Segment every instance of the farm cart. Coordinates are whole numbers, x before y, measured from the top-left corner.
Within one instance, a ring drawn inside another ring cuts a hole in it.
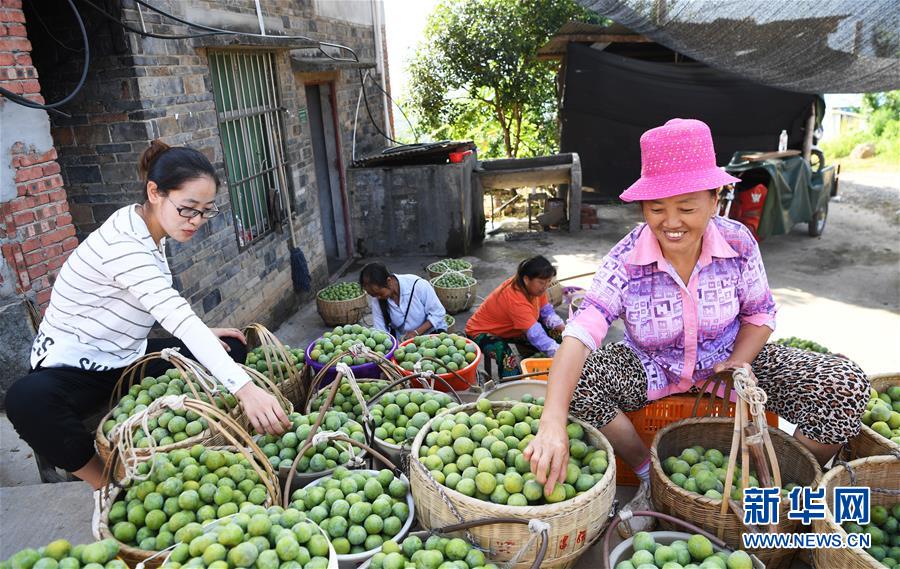
[[[742,180],[723,196],[723,215],[739,220],[752,229],[758,241],[770,236],[788,233],[796,223],[807,223],[809,236],[820,236],[825,228],[830,197],[837,195],[839,169],[833,165],[826,165],[824,155],[820,150],[813,148],[809,162],[795,150],[765,153],[744,151],[736,152],[725,169],[730,174]]]

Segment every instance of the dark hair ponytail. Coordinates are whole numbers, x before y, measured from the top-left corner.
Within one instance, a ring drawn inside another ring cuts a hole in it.
[[[219,178],[214,168],[205,155],[194,149],[186,147],[172,147],[157,139],[152,141],[150,147],[142,154],[139,165],[139,170],[145,189],[145,197],[147,182],[153,181],[157,186],[157,191],[162,195],[167,195],[169,191],[176,190],[185,182],[203,177],[207,177],[213,180],[217,190],[220,184]]]
[[[526,290],[525,281],[525,277],[532,279],[538,278],[541,279],[548,279],[556,276],[557,272],[555,268],[550,261],[540,254],[539,255],[526,259],[519,263],[516,274],[516,285],[522,290]]]

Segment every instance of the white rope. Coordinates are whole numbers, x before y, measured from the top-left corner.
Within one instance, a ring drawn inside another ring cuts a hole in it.
[[[206,371],[202,369],[198,369],[196,365],[181,354],[179,347],[163,348],[160,353],[160,358],[167,362],[175,361],[188,368],[191,374],[201,385],[206,390],[212,395],[221,391],[219,384],[214,381],[212,383],[205,379]],[[184,378],[187,382],[189,378]]]
[[[363,418],[368,422],[371,418],[365,397],[363,395],[353,372],[350,366],[340,361],[336,366],[336,371],[344,376],[348,382],[354,395],[361,405]]]
[[[549,532],[551,526],[548,523],[538,519],[530,519],[528,526],[530,534],[528,539],[523,545],[504,565],[504,569],[510,569],[515,566],[528,550],[530,550],[543,531]]]
[[[347,437],[344,433],[336,431],[320,431],[313,436],[312,441],[312,446],[317,446],[322,443],[334,442],[335,447],[345,450],[349,453],[349,459],[347,463],[352,467],[358,467],[364,464],[364,460],[361,455],[357,455],[355,446],[340,440],[334,440],[343,437]]]
[[[422,370],[422,361],[420,360],[414,363],[413,370],[415,374],[419,375],[419,379],[424,379],[428,388],[434,390],[435,388],[435,374],[433,370]]]
[[[762,389],[758,387],[756,379],[746,368],[741,367],[734,370],[732,375],[733,377],[735,390],[740,398],[748,403],[754,421],[761,432],[766,431],[767,429],[765,418],[765,405],[767,401],[767,394]]]

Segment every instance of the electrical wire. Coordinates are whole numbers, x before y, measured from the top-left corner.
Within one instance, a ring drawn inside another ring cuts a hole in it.
[[[247,32],[237,32],[195,23],[177,16],[154,6],[143,0],[135,0],[136,3],[175,21],[194,28],[211,32],[225,33],[250,37],[288,39],[296,39],[305,40],[315,44],[316,48],[327,57],[336,61],[352,62],[359,63],[359,58],[355,51],[348,46],[316,40],[308,36],[299,35],[289,36],[272,36]],[[361,69],[357,69],[361,82],[361,89],[363,89],[363,98],[367,114],[376,131],[387,140],[395,144],[402,144],[383,132],[374,118],[365,93],[365,78],[368,74],[364,76]],[[332,47],[349,52],[353,59],[343,58],[337,58],[329,54],[322,47]]]
[[[56,102],[44,104],[36,103],[26,98],[0,87],[0,93],[12,102],[31,108],[37,109],[50,110],[55,109],[73,99],[81,89],[85,83],[90,62],[90,48],[87,33],[82,19],[73,1],[74,0],[67,0],[74,14],[82,36],[84,47],[84,62],[81,76],[79,81],[76,86],[68,95]]]
[[[32,12],[47,34],[53,41],[62,47],[62,48],[75,53],[82,53],[84,48],[78,49],[70,47],[59,39],[53,34],[41,15],[39,9],[38,9],[34,0],[29,0],[29,3],[32,7]]]
[[[211,32],[196,34],[158,34],[138,29],[128,25],[109,13],[107,11],[90,0],[79,0],[93,8],[101,14],[106,19],[128,31],[145,37],[149,37],[159,39],[174,40],[189,39],[219,35],[223,35],[228,32]]]
[[[157,34],[135,28],[121,21],[90,0],[80,0],[100,13],[103,17],[128,31],[144,37],[173,40],[189,39],[219,35],[228,35],[269,38],[305,40],[315,44],[316,49],[326,57],[337,62],[360,63],[358,55],[351,47],[340,44],[316,40],[308,36],[299,35],[291,36],[270,36],[261,34],[228,30],[191,22],[154,6],[143,0],[135,0],[136,3],[154,12],[190,27],[205,31],[197,34]],[[48,104],[38,104],[0,87],[0,93],[13,102],[32,108],[51,110],[68,102],[78,93],[85,83],[90,61],[90,49],[87,35],[82,18],[72,0],[67,0],[77,20],[83,38],[85,61],[80,80],[73,91],[60,101]],[[361,69],[357,67],[357,72],[360,79],[360,95],[371,123],[380,136],[395,144],[403,144],[388,135],[380,128],[372,113],[365,90],[367,80],[372,75],[367,71],[364,75]],[[411,128],[417,141],[420,137],[412,122],[403,110],[384,89],[373,79],[373,84],[397,107]],[[351,57],[337,57],[327,52],[324,47],[330,47],[350,53]],[[67,49],[76,51],[61,43],[47,30],[51,37]]]

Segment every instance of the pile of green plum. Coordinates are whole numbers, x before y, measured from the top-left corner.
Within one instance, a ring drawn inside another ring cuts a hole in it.
[[[288,417],[291,422],[291,430],[279,436],[268,434],[262,435],[256,442],[268,458],[271,465],[277,469],[289,469],[308,437],[319,415],[316,411],[305,416],[294,411]],[[348,443],[323,442],[310,447],[298,461],[297,473],[321,472],[346,463],[350,460],[350,452],[344,449]],[[341,411],[329,410],[326,414],[319,431],[341,432],[357,442],[365,443],[365,435],[362,425],[351,419],[349,415]]]
[[[890,568],[900,565],[900,501],[889,507],[878,505],[870,506],[870,523],[864,527],[852,522],[845,522],[842,528],[848,533],[865,533],[871,535],[871,547],[864,550],[884,566]]]
[[[375,437],[384,442],[396,445],[401,445],[413,439],[424,426],[434,417],[446,409],[451,409],[457,405],[456,401],[446,394],[413,389],[409,389],[385,394],[371,406],[370,412],[373,418]]]
[[[123,396],[112,410],[109,419],[104,422],[101,428],[104,436],[108,437],[114,428],[132,416],[146,409],[153,401],[166,396],[175,396],[186,395],[193,398],[193,393],[178,369],[171,369],[159,377],[146,377],[130,387],[127,394]],[[164,446],[180,442],[204,432],[208,426],[207,421],[193,411],[177,410],[167,410],[162,415],[148,420],[149,434],[139,427],[134,430],[134,444],[142,449],[151,446],[151,436],[156,445]],[[215,399],[215,405],[223,410],[227,406],[236,407],[236,397],[223,389],[223,394]],[[198,386],[197,390],[200,400],[210,404],[209,398]]]
[[[472,277],[459,273],[445,273],[431,281],[435,287],[446,288],[466,288],[476,284],[477,281]]]
[[[339,282],[331,285],[320,291],[317,296],[321,299],[327,301],[339,301],[352,300],[358,298],[364,294],[362,287],[356,282]]]
[[[422,569],[460,569],[464,566],[468,569],[498,569],[497,565],[487,561],[483,552],[462,539],[440,537],[435,535],[430,537],[423,543],[419,536],[408,536],[400,545],[395,541],[386,541],[380,551],[371,560],[370,569],[405,569],[409,568]]]
[[[378,549],[385,542],[398,534],[411,514],[407,501],[409,486],[405,480],[395,476],[391,470],[371,471],[351,471],[339,466],[333,474],[293,493],[291,507],[303,512],[328,534],[338,555],[355,554]]]
[[[721,451],[713,448],[709,449],[697,445],[684,449],[678,456],[670,456],[662,461],[662,469],[673,483],[690,492],[700,494],[713,499],[722,499],[723,495],[729,457]],[[731,499],[741,501],[743,496],[741,485],[742,473],[739,463],[735,468],[732,487],[730,495]],[[748,488],[760,487],[756,472],[752,468],[748,476],[749,482]],[[782,496],[787,496],[797,484],[791,482],[784,485],[781,490]]]
[[[241,453],[195,445],[190,449],[180,449],[154,455],[150,461],[138,465],[139,476],[150,476],[145,480],[134,480],[126,485],[118,500],[113,503],[108,514],[108,525],[115,539],[122,543],[144,550],[162,550],[184,540],[186,535],[202,531],[202,523],[238,513],[240,505],[246,502],[259,505],[264,504],[269,496],[256,471]]]
[[[535,397],[531,394],[527,393],[520,396],[517,400],[527,404],[535,404],[541,406],[543,406],[545,402],[545,397]],[[504,397],[503,401],[515,400],[509,397],[508,397]]]
[[[389,334],[371,328],[367,328],[357,324],[352,325],[338,326],[315,341],[313,348],[310,352],[310,358],[320,364],[327,364],[338,354],[348,350],[353,344],[360,343],[380,354],[388,354],[393,346],[394,339]],[[367,363],[366,358],[357,358],[347,355],[340,360],[347,365],[359,365]]]
[[[775,341],[777,344],[820,353],[830,353],[828,349],[821,345],[813,341],[807,340],[797,337],[793,337],[783,338]]]
[[[283,361],[280,352],[268,347],[258,346],[249,352],[246,358],[245,364],[250,367],[262,373],[275,380],[280,380],[282,374],[286,374],[288,370],[288,363]],[[295,366],[299,370],[303,369],[305,356],[303,350],[285,345],[284,347],[287,352],[289,359],[289,363]],[[269,359],[273,365],[271,366],[267,363],[266,356],[268,350]],[[269,369],[277,365],[279,369]]]
[[[602,479],[608,467],[609,459],[605,450],[596,449],[586,442],[583,427],[576,423],[568,423],[567,428],[570,458],[565,478],[548,494],[532,473],[529,462],[522,453],[537,432],[542,411],[542,406],[519,403],[506,410],[495,411],[491,401],[483,399],[476,403],[477,411],[471,414],[460,412],[453,414],[448,413],[435,420],[419,451],[419,458],[436,481],[467,496],[494,503],[515,506],[541,505],[562,502],[589,490]]]
[[[336,394],[332,404],[331,410],[336,410],[346,412],[352,421],[360,421],[362,417],[362,406],[357,398],[353,393],[349,382],[346,378],[342,378]],[[385,380],[358,380],[357,383],[365,401],[369,401],[382,390],[388,386],[389,382]],[[331,385],[321,390],[319,395],[310,403],[310,411],[318,411],[327,399]]]
[[[429,360],[423,361],[421,367],[423,371],[431,371],[441,374],[462,370],[477,359],[477,345],[463,335],[443,333],[415,337],[412,341],[394,351],[394,359],[402,368],[408,371],[413,371],[415,364],[423,358],[432,358],[439,360],[441,364]]]
[[[867,409],[862,416],[861,421],[882,437],[900,445],[900,385],[894,385],[879,393],[875,388],[870,388],[870,399],[867,404]]]
[[[58,539],[38,549],[25,548],[12,555],[9,559],[0,562],[0,569],[80,569],[88,566],[94,569],[128,569],[127,565],[120,559],[116,559],[120,546],[114,539],[108,539],[88,544],[77,545],[73,547],[70,542],[64,539]]]
[[[461,259],[448,259],[450,258],[432,263],[425,268],[432,273],[440,274],[448,271],[464,271],[471,270],[473,264]]]
[[[730,553],[722,552],[715,552],[712,542],[705,536],[698,534],[692,535],[687,541],[679,539],[668,545],[657,544],[652,534],[647,532],[639,532],[634,535],[632,542],[633,555],[630,559],[621,561],[614,567],[617,569],[752,569],[753,561],[750,555],[742,550],[736,550]]]
[[[307,520],[304,514],[294,509],[283,509],[277,506],[267,508],[250,504],[243,504],[239,513],[207,528],[193,527],[185,533],[169,554],[161,568],[176,569],[191,567],[215,569],[236,569],[240,568],[269,569],[291,568],[298,569],[327,569],[330,555],[329,541],[315,524]]]

